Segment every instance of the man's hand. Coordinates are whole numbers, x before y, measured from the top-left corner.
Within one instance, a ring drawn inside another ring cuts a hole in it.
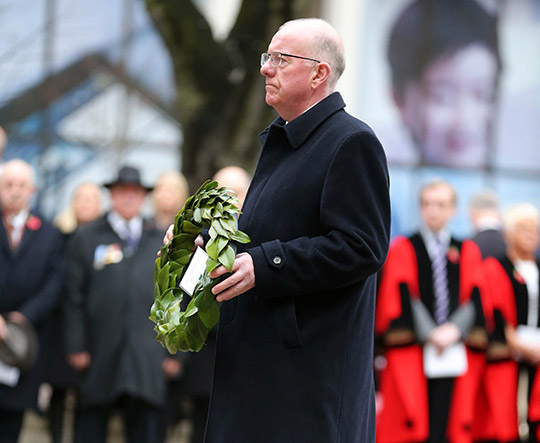
[[[27,322],[28,322],[27,318],[21,313],[17,311],[13,311],[9,313],[8,317],[11,321],[19,324],[23,324]]]
[[[447,347],[448,347],[459,341],[461,337],[460,331],[458,327],[452,323],[446,322],[432,330],[428,338],[428,342],[434,345],[441,354]]]
[[[5,341],[8,332],[4,317],[1,314],[0,316],[0,341]]]
[[[167,230],[165,235],[163,239],[163,244],[165,245],[172,239],[173,235],[174,224],[171,224]]]
[[[513,327],[507,325],[505,328],[505,336],[508,344],[513,351],[518,354],[519,358],[528,362],[534,365],[538,365],[540,362],[540,344],[536,345],[532,345],[524,342],[520,340],[516,331]]]
[[[83,352],[68,354],[68,363],[74,368],[79,371],[83,371],[90,365],[91,361],[91,357],[89,352],[83,351]]]
[[[174,226],[175,225],[171,224],[168,229],[163,239],[163,244],[166,245],[172,239],[173,235],[173,230]],[[195,240],[193,249],[191,250],[193,251],[198,247],[204,248],[204,240],[203,238],[200,234]],[[161,255],[161,251],[158,251],[157,255],[159,256]]]
[[[27,321],[26,317],[21,313],[17,311],[11,311],[7,316],[9,320],[16,323],[23,324]],[[6,322],[4,317],[0,315],[0,341],[5,341],[9,332],[7,328]]]
[[[212,292],[217,295],[216,300],[219,302],[229,300],[242,294],[255,287],[255,277],[253,261],[251,256],[247,253],[241,253],[236,256],[232,270],[232,275],[217,285],[213,287]],[[226,267],[221,266],[210,273],[210,277],[214,279],[219,277],[228,273],[229,271]]]
[[[520,350],[522,359],[527,361],[528,362],[533,365],[538,365],[540,362],[540,346],[522,345],[521,349]]]
[[[183,367],[183,363],[175,358],[168,357],[163,360],[162,364],[162,368],[167,380],[173,379],[180,375],[182,371]]]

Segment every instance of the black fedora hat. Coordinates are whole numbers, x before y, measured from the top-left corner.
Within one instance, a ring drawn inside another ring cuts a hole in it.
[[[139,170],[133,167],[129,166],[123,166],[118,173],[118,177],[114,181],[104,184],[105,187],[110,189],[112,187],[118,184],[128,184],[137,185],[149,192],[154,188],[146,186],[142,184]]]
[[[23,371],[27,370],[32,366],[36,359],[39,345],[37,335],[35,329],[28,321],[20,322],[15,322],[9,319],[6,319],[7,336],[4,340],[0,340],[0,361],[9,366],[15,367]]]

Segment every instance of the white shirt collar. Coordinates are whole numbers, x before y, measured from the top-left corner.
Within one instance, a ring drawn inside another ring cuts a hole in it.
[[[8,221],[12,224],[13,228],[17,231],[22,229],[26,222],[28,218],[29,214],[29,210],[27,209],[22,209],[17,215],[13,215],[11,214],[6,217]]]
[[[422,237],[426,246],[426,248],[431,258],[437,251],[439,242],[444,245],[448,248],[450,245],[451,236],[450,232],[448,228],[443,228],[437,232],[431,231],[426,225],[422,225],[419,230]]]
[[[112,211],[107,214],[107,219],[113,229],[122,240],[127,240],[129,233],[139,240],[142,234],[143,222],[142,217],[136,216],[129,220],[127,220],[122,217],[115,211]]]

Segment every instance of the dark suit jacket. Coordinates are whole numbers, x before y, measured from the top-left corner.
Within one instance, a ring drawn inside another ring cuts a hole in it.
[[[297,443],[374,442],[375,417],[372,369],[373,331],[376,273],[385,260],[388,246],[390,217],[386,161],[382,147],[370,127],[344,112],[344,102],[337,92],[287,124],[279,117],[261,134],[262,152],[239,221],[239,228],[250,235],[252,242],[246,246],[254,261],[256,284],[254,289],[222,305],[213,389],[207,432],[207,442],[293,442]]]
[[[12,311],[19,311],[30,321],[37,330],[40,341],[43,339],[42,328],[47,317],[57,302],[64,279],[64,266],[62,250],[63,242],[61,234],[51,225],[35,215],[30,215],[21,242],[16,250],[12,252],[9,245],[6,230],[0,220],[0,314],[4,315]],[[0,407],[15,410],[21,410],[35,406],[38,388],[41,381],[40,367],[42,354],[47,350],[41,348],[36,363],[30,370],[22,374],[17,385],[13,388],[0,384]]]
[[[81,375],[80,400],[83,405],[101,405],[115,400],[122,395],[130,395],[156,405],[162,405],[165,399],[165,380],[161,366],[166,352],[157,341],[149,315],[154,293],[153,270],[156,252],[162,245],[162,233],[154,228],[150,222],[145,223],[142,236],[136,250],[132,255],[128,255],[125,244],[114,231],[105,216],[78,229],[69,240],[66,253],[68,269],[67,296],[64,308],[65,314],[66,346],[69,353],[89,351],[92,361],[89,368]]]
[[[483,257],[484,258],[490,257],[501,258],[506,254],[506,244],[501,230],[495,229],[487,229],[476,233],[472,239],[479,247]]]

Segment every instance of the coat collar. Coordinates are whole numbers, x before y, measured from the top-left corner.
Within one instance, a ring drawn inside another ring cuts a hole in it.
[[[269,131],[275,128],[279,128],[284,131],[290,144],[293,149],[298,149],[318,126],[331,115],[345,107],[345,104],[341,96],[337,91],[330,95],[287,124],[281,117],[276,118],[269,127],[259,134],[259,138],[263,144]]]

